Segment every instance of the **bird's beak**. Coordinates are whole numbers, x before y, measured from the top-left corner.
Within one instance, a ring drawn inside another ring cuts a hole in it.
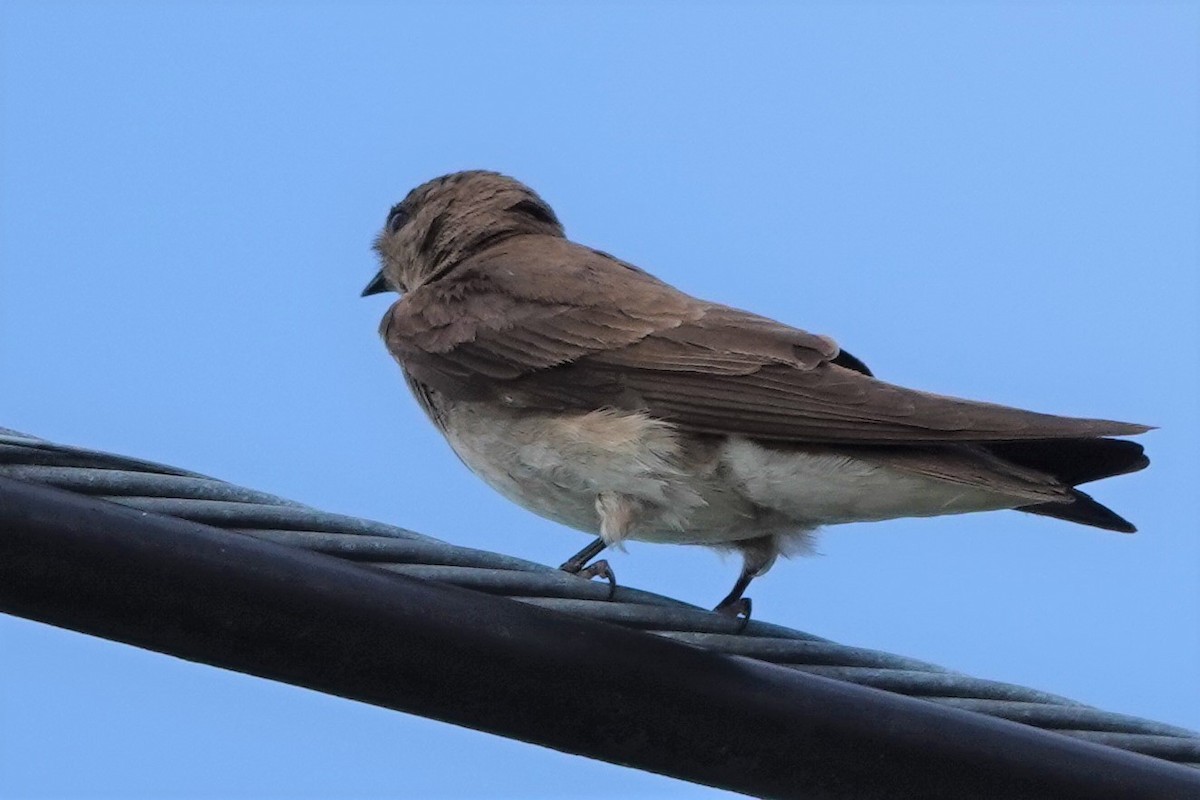
[[[361,296],[366,297],[372,295],[389,291],[389,288],[385,280],[384,275],[381,269],[368,284],[362,292]]]

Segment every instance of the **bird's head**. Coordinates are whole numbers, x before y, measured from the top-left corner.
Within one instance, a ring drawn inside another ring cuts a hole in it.
[[[375,239],[374,247],[381,260],[381,269],[363,292],[364,296],[386,291],[407,292],[435,279],[465,259],[511,236],[526,234],[536,234],[563,237],[563,229],[550,207],[533,191],[518,181],[497,173],[482,171],[465,171],[442,176],[418,186],[390,210],[383,229]]]

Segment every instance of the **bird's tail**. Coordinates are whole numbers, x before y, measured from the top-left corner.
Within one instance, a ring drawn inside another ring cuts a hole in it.
[[[1140,444],[1125,440],[1094,438],[1001,442],[987,445],[987,449],[1006,461],[1049,474],[1071,487],[1108,477],[1135,472],[1148,466],[1149,462]],[[1021,507],[1017,510],[1061,519],[1108,530],[1130,533],[1137,531],[1132,524],[1085,493],[1072,488],[1069,501],[1040,503]]]

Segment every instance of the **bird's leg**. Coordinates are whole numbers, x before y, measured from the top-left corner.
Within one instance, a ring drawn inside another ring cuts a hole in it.
[[[600,536],[594,541],[562,565],[561,569],[589,578],[602,577],[609,581],[610,588],[609,599],[611,599],[616,589],[615,575],[607,561],[602,559],[585,566],[589,560],[611,545],[619,545],[629,533],[637,507],[636,503],[626,496],[613,492],[602,492],[596,497],[595,506],[600,523]]]
[[[751,614],[752,604],[751,599],[742,596],[757,573],[748,571],[744,568],[734,586],[727,596],[715,607],[714,612],[734,618],[742,618],[748,623]]]
[[[582,572],[589,561],[603,551],[608,546],[602,537],[598,537],[560,566],[561,570],[574,574],[578,574]]]
[[[615,592],[616,584],[615,575],[606,560],[600,559],[589,565],[588,562],[606,548],[607,544],[601,536],[596,539],[561,565],[560,569],[588,580],[596,577],[600,577],[608,581],[609,585],[608,599],[612,599]]]
[[[743,559],[742,570],[732,590],[715,608],[715,612],[735,618],[743,618],[743,627],[750,619],[752,604],[750,599],[743,596],[752,580],[768,571],[778,557],[780,544],[776,537],[768,535],[735,543],[734,548],[741,552]]]

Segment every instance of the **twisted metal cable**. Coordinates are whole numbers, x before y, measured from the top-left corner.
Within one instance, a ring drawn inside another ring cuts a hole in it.
[[[77,447],[58,445],[0,427],[0,475],[98,497],[149,512],[179,517],[277,543],[332,555],[372,567],[485,592],[587,618],[606,621],[721,652],[751,657],[794,669],[928,700],[1200,768],[1200,733],[1149,720],[1103,711],[1062,697],[1019,686],[975,678],[902,656],[843,645],[784,627],[753,620],[739,632],[739,621],[660,595],[619,586],[610,600],[608,584],[590,581],[547,566],[491,552],[456,546],[392,525],[322,511],[288,500],[164,465]]]

